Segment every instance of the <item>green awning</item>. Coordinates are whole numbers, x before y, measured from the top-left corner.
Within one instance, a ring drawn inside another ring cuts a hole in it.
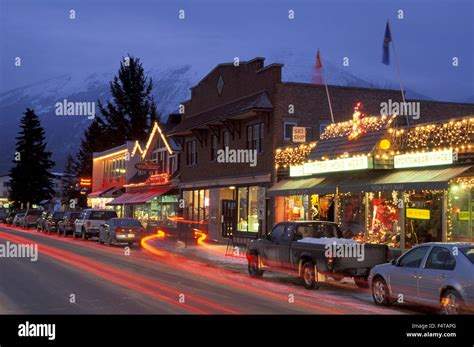
[[[346,192],[360,192],[364,191],[369,192],[386,191],[436,189],[447,189],[449,185],[450,180],[461,175],[471,168],[471,166],[464,166],[460,167],[455,167],[432,169],[417,169],[393,170],[384,173],[380,171],[374,172],[368,172],[363,175],[359,174],[348,178],[342,181],[339,185],[339,191],[343,193]]]
[[[335,193],[337,185],[335,181],[326,177],[311,177],[313,178],[299,179],[291,179],[283,180],[274,185],[269,189],[267,191],[267,196],[271,197],[278,196],[300,195],[305,194],[328,194]]]

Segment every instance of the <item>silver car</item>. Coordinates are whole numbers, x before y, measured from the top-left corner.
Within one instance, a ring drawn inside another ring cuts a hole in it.
[[[375,266],[371,271],[368,279],[374,302],[378,305],[388,305],[395,301],[403,303],[413,303],[438,308],[442,314],[457,314],[466,312],[474,309],[474,243],[424,243],[415,247],[390,263]]]

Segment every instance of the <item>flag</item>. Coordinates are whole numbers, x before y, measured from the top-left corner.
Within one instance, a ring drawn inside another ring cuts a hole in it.
[[[324,84],[322,68],[322,63],[319,49],[318,49],[316,57],[316,62],[315,62],[313,78],[313,83],[318,84]]]
[[[386,65],[390,65],[389,46],[390,42],[392,42],[392,40],[390,28],[388,20],[387,21],[383,44],[383,52],[382,63]]]

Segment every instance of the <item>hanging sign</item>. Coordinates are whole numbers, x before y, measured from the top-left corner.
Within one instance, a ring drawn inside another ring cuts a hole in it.
[[[292,141],[296,143],[302,143],[306,142],[306,128],[304,127],[298,127],[294,126],[292,129]]]

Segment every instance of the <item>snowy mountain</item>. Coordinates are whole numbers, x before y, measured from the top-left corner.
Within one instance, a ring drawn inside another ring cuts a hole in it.
[[[85,116],[56,116],[54,104],[62,100],[88,102],[106,101],[110,97],[109,90],[109,81],[113,78],[115,71],[108,73],[96,73],[85,76],[73,73],[59,76],[0,94],[0,138],[2,139],[0,149],[0,174],[6,173],[10,166],[14,154],[15,138],[18,131],[19,120],[26,108],[33,108],[39,116],[46,131],[49,150],[53,152],[53,160],[57,163],[55,170],[62,171],[67,153],[76,154],[84,129],[92,122]],[[164,116],[176,110],[180,102],[187,100],[190,96],[190,87],[197,83],[207,72],[191,66],[181,66],[147,70],[146,74],[154,80],[154,94],[159,112]],[[311,62],[301,62],[301,55],[285,52],[281,54],[267,57],[266,63],[280,62],[284,64],[283,79],[287,81],[304,82],[310,82],[313,68]],[[329,84],[349,86],[388,88],[398,89],[396,85],[388,82],[384,85],[377,85],[357,77],[350,73],[325,61],[324,73]],[[408,90],[407,93],[410,98],[429,99]]]

